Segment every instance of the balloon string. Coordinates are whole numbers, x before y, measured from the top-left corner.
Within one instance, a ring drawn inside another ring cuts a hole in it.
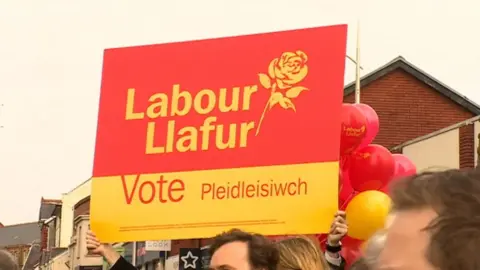
[[[340,209],[342,209],[358,192],[357,191],[353,191],[347,198],[341,206]],[[322,244],[326,242],[328,237],[320,241],[320,244]]]
[[[343,207],[347,205],[345,204],[349,204],[347,203],[358,193],[355,191],[353,191],[347,198],[341,206],[340,209],[345,208]]]

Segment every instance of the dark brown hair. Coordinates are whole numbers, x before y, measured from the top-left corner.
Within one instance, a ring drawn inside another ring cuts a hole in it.
[[[19,268],[14,258],[8,251],[4,250],[0,250],[0,270],[18,270]]]
[[[480,269],[480,257],[478,253],[480,249],[480,171],[476,168],[466,170],[449,170],[441,172],[429,172],[416,175],[396,182],[391,189],[391,195],[393,202],[393,211],[412,210],[426,208],[432,208],[439,215],[425,228],[431,237],[426,256],[432,265],[442,270],[451,270],[456,269],[469,270]]]
[[[233,229],[218,235],[214,238],[209,250],[211,256],[221,247],[226,244],[234,242],[240,242],[247,243],[248,247],[249,261],[252,269],[258,269],[275,270],[279,259],[278,252],[273,243],[269,239],[262,235],[248,233],[238,229]]]

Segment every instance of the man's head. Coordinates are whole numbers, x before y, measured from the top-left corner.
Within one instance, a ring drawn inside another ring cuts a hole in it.
[[[469,270],[480,269],[480,257],[478,253],[480,249],[480,172],[476,170],[449,170],[442,172],[424,173],[401,180],[395,183],[391,190],[394,217],[388,229],[385,245],[379,259],[380,269],[418,270],[429,269],[451,270],[456,269]]]
[[[372,269],[370,265],[366,262],[365,258],[361,257],[359,258],[351,264],[349,269],[352,270],[368,270]]]
[[[279,258],[278,251],[269,239],[259,234],[252,234],[236,229],[234,229],[216,236],[213,242],[210,246],[210,252],[211,256],[210,269],[215,270],[274,270],[278,262]]]
[[[373,269],[377,268],[378,259],[384,247],[386,238],[386,230],[381,230],[379,231],[378,231],[367,240],[363,245],[363,249],[362,251],[365,262]]]
[[[8,252],[4,250],[0,250],[0,270],[18,270],[18,266],[13,256]]]

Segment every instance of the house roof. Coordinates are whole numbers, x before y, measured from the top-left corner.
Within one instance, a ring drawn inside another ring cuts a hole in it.
[[[42,203],[50,204],[61,205],[62,203],[62,201],[58,199],[46,199],[42,197],[41,199]]]
[[[41,235],[39,226],[37,222],[28,223],[20,224],[5,226],[0,229],[0,248],[5,247],[15,246],[22,245],[30,245],[36,241],[40,241],[40,237]]]
[[[54,248],[50,250],[44,250],[38,261],[39,261],[40,266],[45,264],[56,257],[68,250],[68,248]]]
[[[370,83],[390,73],[395,70],[400,69],[408,73],[429,86],[438,92],[469,111],[475,115],[480,115],[480,106],[463,95],[446,85],[416,66],[409,62],[401,56],[399,56],[383,66],[369,73],[362,77],[360,83],[361,87],[364,87]],[[355,91],[355,81],[345,86],[344,91],[344,95],[349,95]]]
[[[41,249],[39,243],[34,243],[30,248],[25,264],[22,269],[23,270],[34,270],[36,265],[39,263],[42,254]]]
[[[62,204],[62,200],[50,199],[46,199],[42,197],[41,200],[41,204],[39,212],[39,220],[44,220],[49,218],[55,215],[55,211],[60,208]]]

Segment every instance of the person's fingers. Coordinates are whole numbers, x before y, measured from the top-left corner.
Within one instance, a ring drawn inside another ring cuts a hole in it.
[[[94,233],[91,231],[87,231],[86,237],[87,239],[91,239],[97,241],[98,243],[98,239],[95,234],[96,233]]]
[[[336,229],[337,232],[342,231],[342,232],[347,231],[348,231],[348,226],[344,225],[340,225],[342,226],[337,226]]]
[[[94,243],[100,245],[100,241],[94,236],[96,235],[88,234],[87,232],[86,238],[86,242],[89,243]]]
[[[99,243],[91,242],[87,242],[86,245],[88,249],[96,249],[100,247],[101,245]]]
[[[86,240],[87,244],[96,245],[98,246],[102,244],[97,240],[95,239],[88,239]]]
[[[329,233],[332,234],[337,234],[336,231],[336,229],[338,226],[346,224],[345,213],[344,211],[337,211],[337,212],[335,215],[334,219],[331,224]]]
[[[98,246],[94,244],[90,243],[87,243],[86,245],[87,249],[96,249]]]
[[[336,222],[335,225],[336,227],[341,226],[348,226],[348,224],[344,222]]]
[[[88,236],[86,238],[87,241],[96,242],[98,242],[98,239],[94,237]]]
[[[90,242],[100,243],[100,241],[96,238],[86,237],[86,240]]]
[[[345,211],[342,211],[340,210],[336,212],[335,217],[345,217],[346,215]]]
[[[348,230],[348,226],[346,224],[338,223],[337,223],[333,232],[331,233],[335,235],[340,234],[345,234]]]
[[[333,224],[345,224],[346,222],[346,220],[341,217],[336,217],[333,222]]]
[[[347,220],[346,222],[346,219],[340,216],[336,218],[335,221],[335,222],[339,223],[346,224]]]
[[[334,219],[330,226],[330,231],[332,231],[334,229],[336,222]]]
[[[332,223],[331,228],[330,226],[329,234],[331,234],[335,232],[336,228],[335,223]]]
[[[337,234],[342,235],[343,235],[347,234],[348,230],[347,228],[337,228]]]
[[[335,217],[332,223],[333,224],[337,223],[339,218],[340,217]]]

